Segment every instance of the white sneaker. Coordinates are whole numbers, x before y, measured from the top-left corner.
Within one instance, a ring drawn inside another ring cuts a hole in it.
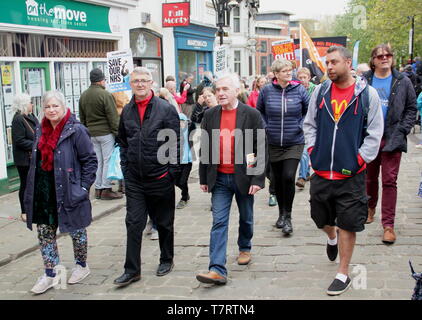
[[[72,274],[68,281],[68,284],[75,284],[81,281],[87,277],[90,273],[90,270],[87,264],[85,268],[78,264],[76,264],[75,268],[72,269]]]
[[[152,229],[151,235],[150,238],[152,240],[158,240],[159,238],[158,231],[156,229]]]
[[[40,276],[37,281],[36,283],[31,290],[32,293],[36,294],[40,294],[45,292],[49,289],[59,284],[59,278],[57,275],[54,277],[49,277],[45,274],[41,276]]]
[[[153,227],[153,223],[151,219],[149,219],[146,226],[145,231],[146,235],[150,235],[152,232]]]

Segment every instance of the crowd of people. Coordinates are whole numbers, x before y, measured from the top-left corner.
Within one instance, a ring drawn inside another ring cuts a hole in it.
[[[286,237],[293,234],[293,204],[296,188],[303,189],[309,181],[311,218],[327,236],[326,253],[330,262],[340,258],[337,274],[327,290],[328,295],[338,295],[350,288],[349,266],[358,232],[374,221],[379,191],[378,178],[381,173],[383,243],[391,244],[397,241],[394,226],[397,197],[397,180],[402,153],[407,151],[407,137],[417,120],[417,106],[422,113],[422,95],[418,81],[422,67],[420,60],[402,72],[395,69],[393,50],[387,45],[379,45],[372,50],[370,64],[360,64],[356,70],[351,69],[352,56],[346,48],[333,46],[328,50],[326,60],[327,72],[321,84],[314,83],[308,68],[295,68],[291,61],[280,59],[274,61],[269,74],[256,76],[250,86],[236,74],[224,74],[215,79],[211,72],[204,72],[202,81],[195,88],[193,75],[188,74],[180,80],[179,92],[175,77],[168,76],[162,89],[155,85],[150,70],[138,66],[130,73],[131,97],[122,92],[112,94],[107,91],[103,71],[94,68],[90,73],[91,86],[81,95],[79,106],[80,121],[67,109],[63,95],[58,91],[47,92],[43,97],[41,123],[32,114],[31,98],[23,93],[14,99],[15,115],[12,126],[14,155],[21,181],[20,198],[22,217],[30,230],[36,223],[45,272],[30,291],[39,295],[58,283],[55,267],[59,264],[56,231],[68,232],[73,241],[75,266],[68,284],[78,283],[90,274],[87,262],[87,229],[92,219],[89,191],[93,183],[97,200],[126,199],[126,256],[123,274],[114,280],[116,286],[125,286],[141,279],[141,252],[143,231],[148,232],[159,242],[160,258],[156,276],[165,276],[174,268],[174,227],[175,209],[185,209],[191,201],[189,179],[193,162],[199,158],[200,189],[211,194],[212,223],[210,236],[208,272],[196,274],[197,280],[204,283],[225,284],[227,280],[226,256],[230,207],[234,195],[239,210],[238,265],[248,265],[252,259],[252,244],[254,221],[254,195],[265,187],[266,176],[269,181],[269,206],[278,206],[278,216],[274,224]],[[111,182],[107,175],[110,157],[117,144],[120,148],[121,166],[124,178],[117,191],[113,191]],[[200,128],[200,154],[195,154],[192,138]],[[176,205],[175,186],[181,189],[181,197]],[[159,138],[164,129],[173,133]],[[215,132],[219,133],[217,139],[211,139]],[[418,194],[422,196],[422,182]]]

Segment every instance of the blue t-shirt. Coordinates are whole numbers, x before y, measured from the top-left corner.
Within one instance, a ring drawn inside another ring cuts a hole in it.
[[[388,77],[383,79],[375,77],[374,75],[372,85],[377,91],[381,101],[384,119],[385,122],[386,120],[388,108],[388,102],[390,94],[391,89],[392,75]]]

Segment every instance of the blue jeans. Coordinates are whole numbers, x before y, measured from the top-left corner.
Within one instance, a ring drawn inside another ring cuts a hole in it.
[[[94,150],[96,154],[98,162],[98,167],[96,172],[95,189],[106,189],[111,188],[111,182],[107,178],[108,166],[110,158],[114,149],[115,139],[113,134],[107,134],[109,135],[102,136],[90,137],[93,144]]]
[[[238,242],[239,251],[250,252],[252,245],[251,240],[253,236],[253,210],[254,196],[241,194],[236,185],[234,175],[228,174],[218,173],[216,183],[212,191],[212,205],[213,223],[210,235],[210,247],[209,251],[210,259],[209,270],[214,271],[225,277],[227,276],[227,270],[225,266],[226,262],[226,257],[228,233],[230,209],[233,196],[234,194],[239,211],[239,219]]]
[[[310,174],[309,161],[309,157],[308,153],[306,149],[304,149],[302,156],[300,161],[299,174],[298,178],[302,178],[306,180],[307,178]]]

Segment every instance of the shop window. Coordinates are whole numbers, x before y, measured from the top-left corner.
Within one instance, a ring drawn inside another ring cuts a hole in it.
[[[194,80],[193,85],[197,85],[197,67],[198,63],[197,58],[197,54],[195,51],[183,50],[179,50],[178,53],[178,64],[179,68],[178,81],[179,84],[185,79],[188,74],[192,74],[194,76]]]
[[[12,56],[12,45],[11,34],[5,33],[0,33],[0,56]]]
[[[267,74],[267,56],[261,56],[260,59],[260,74]]]
[[[267,41],[261,41],[260,44],[260,52],[265,53],[267,53]]]
[[[7,163],[13,162],[12,144],[12,140],[11,127],[14,114],[12,110],[12,104],[13,100],[16,90],[14,85],[13,76],[13,67],[12,63],[8,62],[0,62],[1,73],[0,82],[0,105],[1,115],[3,119],[4,127],[2,128],[4,135],[4,143],[6,151],[6,159]]]
[[[241,51],[239,50],[235,50],[234,53],[234,69],[235,73],[237,73],[240,77],[241,75]]]

